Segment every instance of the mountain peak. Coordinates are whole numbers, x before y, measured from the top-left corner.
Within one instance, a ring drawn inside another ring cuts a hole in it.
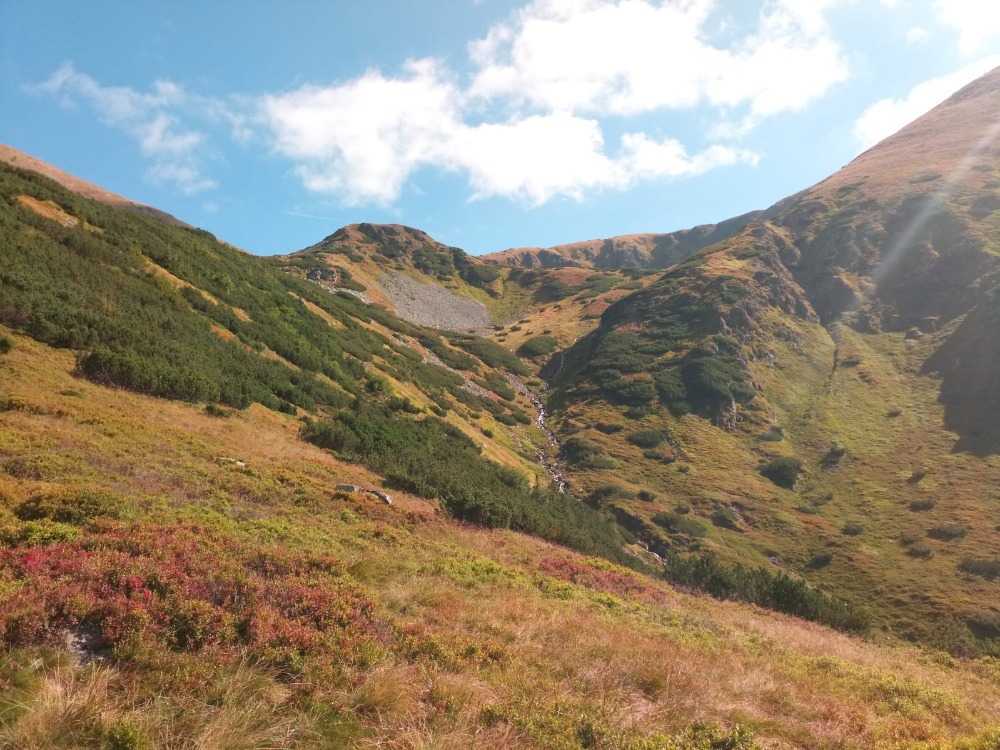
[[[980,177],[975,179],[974,159],[998,152],[995,146],[1000,118],[1000,66],[960,90],[924,115],[861,154],[840,170],[800,195],[808,195],[831,188],[836,189],[858,188],[868,197],[884,201],[897,199],[914,192],[924,193],[936,183],[947,181],[953,188],[958,183],[971,180],[980,185],[991,176],[979,171]]]
[[[347,249],[364,253],[367,249],[376,250],[380,247],[389,247],[408,255],[418,249],[429,246],[434,247],[445,247],[423,231],[412,227],[396,224],[381,224],[364,222],[346,225],[314,245],[298,252],[318,251],[322,252],[334,249]]]

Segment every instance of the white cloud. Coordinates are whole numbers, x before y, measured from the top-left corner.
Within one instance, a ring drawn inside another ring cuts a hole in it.
[[[765,118],[803,108],[848,75],[843,54],[829,32],[824,13],[841,0],[765,0],[752,28],[723,45],[709,39],[729,18],[719,16],[716,0],[533,0],[468,47],[473,70],[469,86],[463,87],[439,61],[411,61],[399,77],[372,70],[356,79],[328,86],[309,86],[263,99],[263,118],[272,131],[276,152],[296,162],[296,172],[308,190],[336,195],[349,204],[394,202],[416,171],[427,166],[466,174],[474,197],[507,196],[538,205],[558,195],[580,198],[593,189],[623,189],[639,181],[690,176],[727,165],[757,163],[754,153],[715,144],[693,155],[675,138],[654,139],[640,132],[623,136],[619,142],[606,143],[602,116],[628,117],[657,111],[711,107],[731,121],[709,134],[713,138],[741,136]]]
[[[442,163],[442,146],[460,126],[458,110],[460,94],[454,87],[443,81],[437,63],[427,60],[408,63],[405,78],[391,79],[374,70],[348,83],[327,87],[307,86],[283,95],[265,97],[262,104],[264,118],[274,133],[276,151],[300,164],[296,170],[310,191],[340,194],[350,203],[388,203],[396,199],[409,175],[424,164]]]
[[[760,158],[751,151],[734,149],[727,146],[715,145],[700,153],[690,157],[680,141],[670,138],[658,142],[641,133],[626,134],[622,140],[627,157],[625,160],[633,179],[665,177],[684,177],[698,175],[722,166],[730,166],[741,163],[755,166]]]
[[[823,15],[832,0],[770,0],[763,4],[755,31],[722,48],[709,41],[710,22],[717,9],[715,0],[536,0],[470,46],[470,55],[479,68],[470,93],[489,99],[512,97],[542,110],[629,115],[665,108],[688,108],[704,103],[719,107],[747,107],[754,118],[800,109],[847,76],[846,64],[837,44],[830,37]]]
[[[907,31],[906,39],[908,45],[920,44],[927,41],[931,37],[931,33],[926,29],[920,26],[914,26]]]
[[[307,86],[283,95],[267,97],[263,103],[264,117],[274,133],[276,151],[297,163],[296,171],[309,191],[337,195],[348,204],[390,204],[399,197],[407,180],[424,165],[466,175],[474,198],[511,197],[537,206],[560,194],[581,200],[588,191],[605,188],[622,189],[640,180],[694,175],[715,167],[756,162],[751,154],[716,147],[692,158],[676,140],[658,143],[641,134],[623,136],[618,155],[609,155],[600,122],[564,112],[515,116],[494,122],[470,122],[467,95],[442,78],[443,70],[431,60],[409,62],[405,78],[391,79],[373,71],[353,81],[329,87]]]
[[[597,122],[563,114],[533,116],[517,121],[461,127],[453,133],[448,150],[447,164],[453,169],[466,170],[476,198],[499,196],[514,197],[538,205],[560,194],[579,199],[590,189],[615,185],[619,180],[615,162],[604,153],[603,135]]]
[[[856,120],[854,128],[855,136],[862,148],[867,148],[884,139],[934,107],[959,89],[1000,64],[1000,56],[992,56],[980,60],[948,75],[934,78],[917,85],[904,99],[883,99],[871,106]]]
[[[939,21],[955,30],[959,37],[959,49],[966,54],[973,54],[981,51],[985,43],[1000,36],[1000,4],[989,0],[934,0],[934,9]]]
[[[67,106],[77,106],[82,103],[92,108],[106,125],[119,128],[136,141],[142,154],[153,161],[146,175],[155,184],[170,184],[186,194],[191,194],[216,187],[217,183],[201,174],[198,153],[204,142],[204,135],[196,131],[183,129],[173,111],[183,107],[188,97],[182,88],[169,81],[156,81],[151,92],[145,93],[128,88],[103,86],[86,74],[78,73],[70,63],[64,63],[44,82],[28,90],[55,97]]]

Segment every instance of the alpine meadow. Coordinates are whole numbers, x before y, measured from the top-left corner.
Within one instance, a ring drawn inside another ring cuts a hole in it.
[[[994,68],[824,180],[765,209],[672,233],[647,233],[474,255],[402,224],[359,221],[273,256],[254,255],[159,209],[133,202],[9,146],[0,146],[0,749],[217,750],[264,748],[435,750],[662,750],[849,749],[1000,750],[1000,68]]]

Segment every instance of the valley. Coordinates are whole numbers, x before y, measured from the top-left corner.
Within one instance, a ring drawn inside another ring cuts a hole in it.
[[[0,748],[302,747],[687,749],[720,748],[997,748],[1000,710],[1000,340],[1000,68],[816,185],[763,210],[672,234],[638,234],[475,257],[402,225],[357,223],[301,250],[264,258],[4,147],[0,174]],[[392,505],[336,486],[391,493]]]

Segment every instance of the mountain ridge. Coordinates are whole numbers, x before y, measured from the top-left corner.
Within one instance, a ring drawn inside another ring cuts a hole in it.
[[[26,169],[45,175],[71,191],[101,202],[122,207],[151,216],[175,225],[191,228],[191,226],[168,213],[147,205],[136,202],[107,190],[97,185],[70,174],[50,164],[0,142],[0,160],[17,168]]]
[[[482,260],[515,267],[538,268],[579,267],[600,269],[635,268],[660,269],[673,265],[697,250],[728,238],[753,221],[768,216],[768,211],[754,211],[722,221],[716,224],[707,224],[668,233],[644,233],[620,235],[611,238],[581,241],[545,248],[530,247],[514,248],[478,256]]]

